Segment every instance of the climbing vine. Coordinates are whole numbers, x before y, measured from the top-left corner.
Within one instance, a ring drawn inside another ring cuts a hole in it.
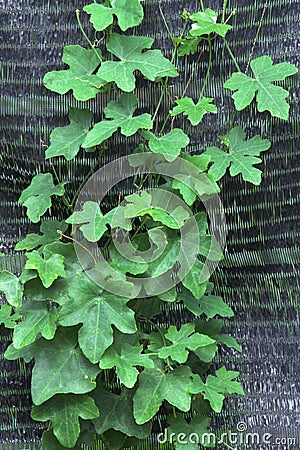
[[[69,125],[53,129],[44,159],[51,162],[52,171],[36,174],[18,199],[31,221],[40,224],[40,234],[29,234],[16,245],[15,250],[25,252],[26,262],[19,276],[4,270],[0,275],[0,289],[8,302],[0,308],[0,322],[13,330],[12,342],[4,354],[7,360],[22,358],[28,363],[33,360],[31,391],[33,405],[31,418],[49,424],[41,439],[43,450],[75,448],[101,440],[112,450],[136,446],[153,433],[166,433],[168,442],[176,449],[197,449],[199,444],[213,446],[204,439],[210,431],[211,412],[221,412],[226,394],[245,394],[237,380],[238,372],[221,367],[214,371],[212,363],[220,345],[242,351],[235,339],[222,333],[222,317],[233,317],[233,310],[218,296],[214,295],[210,275],[221,259],[224,243],[218,230],[224,229],[223,214],[212,210],[220,190],[217,183],[227,172],[255,185],[261,183],[261,154],[270,148],[272,142],[259,136],[248,136],[238,122],[238,112],[252,104],[260,111],[287,121],[289,111],[288,92],[277,83],[297,73],[297,67],[286,62],[275,64],[267,54],[253,59],[253,49],[245,72],[240,68],[227,41],[227,34],[235,31],[230,23],[235,10],[227,12],[226,1],[220,15],[200,2],[200,10],[193,13],[182,11],[182,29],[172,36],[160,3],[159,9],[174,46],[171,58],[166,58],[161,50],[154,48],[154,39],[131,31],[142,24],[144,13],[140,0],[105,0],[102,4],[94,2],[83,7],[94,30],[95,41],[90,40],[82,24],[80,11],[75,11],[79,27],[87,41],[87,49],[77,44],[64,46],[62,60],[69,68],[47,73],[44,78],[45,87],[61,95],[70,91],[78,102],[94,101],[102,96],[106,104],[99,122],[88,108],[69,108]],[[225,136],[215,136],[215,146],[201,149],[193,155],[190,150],[190,131],[194,126],[201,137],[201,121],[205,115],[219,112],[214,99],[206,96],[217,39],[232,59],[233,72],[224,85],[226,92],[231,93],[236,111]],[[157,120],[171,81],[180,75],[174,63],[180,58],[196,58],[197,64],[204,55],[208,62],[199,98],[186,97],[192,74],[161,123]],[[68,189],[69,179],[60,180],[54,168],[57,157],[69,167],[82,151],[97,154],[96,163],[87,176],[74,190]],[[132,152],[111,165],[99,166],[103,156],[113,149],[114,137],[122,135]],[[139,104],[137,84],[142,79],[161,88],[158,103]],[[110,211],[103,199],[111,193],[120,192],[115,186],[125,179],[132,180],[131,193],[120,199]],[[47,216],[47,210],[59,204],[66,215],[60,222]],[[175,307],[183,313],[181,322],[168,324],[164,318]],[[177,438],[181,433],[197,435],[198,440],[184,444]],[[218,226],[213,228],[211,214],[217,214]],[[159,419],[163,411],[167,418],[164,423]]]

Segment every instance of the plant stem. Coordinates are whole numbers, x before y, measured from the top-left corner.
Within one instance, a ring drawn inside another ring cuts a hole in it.
[[[245,74],[246,74],[249,68],[250,63],[252,59],[254,51],[257,41],[262,25],[263,21],[266,11],[268,4],[268,0],[265,0],[265,2],[260,20],[258,27],[253,43],[250,53],[246,68],[245,70]]]
[[[62,197],[63,202],[68,209],[71,209],[71,204],[69,199],[66,193],[64,193],[64,195]],[[50,162],[51,166],[55,177],[58,183],[60,184],[61,182],[59,178],[55,168],[51,160]]]
[[[102,59],[100,55],[95,48],[94,44],[91,42],[83,28],[80,18],[80,10],[78,9],[76,9],[76,16],[79,27],[83,35],[89,44],[91,48],[94,52],[99,60],[100,63],[102,63]]]
[[[205,12],[204,3],[203,5],[203,0],[200,0],[200,5],[202,12]]]
[[[96,266],[97,262],[97,261],[94,256],[90,251],[89,249],[85,247],[85,246],[75,239],[62,233],[62,231],[61,230],[57,230],[57,232],[60,236],[72,241],[79,245],[81,247],[89,253],[93,260]]]
[[[207,71],[203,86],[202,87],[200,94],[200,98],[202,98],[205,88],[207,84],[211,69],[212,61],[212,47],[211,40],[212,39],[208,38],[209,52],[209,59]]]
[[[222,14],[222,18],[221,23],[224,23],[225,19],[226,11],[228,0],[224,0],[223,5]]]
[[[241,70],[234,55],[233,54],[227,41],[225,37],[224,36],[223,40],[230,56],[231,56],[231,58],[238,71],[241,72]]]

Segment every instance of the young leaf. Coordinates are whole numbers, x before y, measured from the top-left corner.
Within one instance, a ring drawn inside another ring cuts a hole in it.
[[[223,301],[221,297],[217,296],[209,295],[204,295],[200,300],[196,300],[188,291],[184,291],[178,295],[179,299],[182,300],[186,308],[190,310],[195,316],[199,316],[204,313],[209,319],[217,315],[224,317],[231,317],[235,314],[230,307]]]
[[[40,246],[44,246],[49,244],[60,239],[60,235],[57,232],[57,230],[61,230],[63,233],[67,229],[67,225],[64,221],[50,220],[44,220],[41,225],[40,228],[41,235],[33,233],[27,234],[25,238],[17,243],[14,249],[18,251],[23,250],[31,250],[35,248]]]
[[[27,214],[30,220],[35,223],[39,221],[41,216],[45,213],[47,209],[51,207],[51,197],[55,195],[60,196],[64,196],[64,186],[67,182],[63,182],[55,186],[53,183],[53,179],[51,173],[44,173],[42,174],[38,174],[35,176],[33,178],[30,185],[23,191],[20,197],[18,202],[23,205],[27,207]]]
[[[70,124],[64,127],[55,128],[51,133],[50,138],[51,144],[45,152],[46,159],[62,155],[69,161],[73,159],[78,153],[91,125],[93,115],[92,112],[87,109],[70,108],[69,117]]]
[[[143,9],[140,3],[140,0],[110,0],[111,8],[95,3],[88,5],[83,8],[84,11],[91,15],[90,21],[93,23],[94,27],[98,32],[103,30],[113,23],[113,15],[117,16],[118,20],[118,24],[121,30],[125,31],[129,28],[137,26],[142,22],[143,18]]]
[[[115,350],[113,346],[107,349],[101,358],[100,363],[100,368],[105,369],[116,367],[116,372],[120,380],[126,387],[131,388],[135,385],[137,378],[139,373],[135,366],[154,367],[154,364],[151,358],[147,355],[141,353],[143,349],[142,345],[137,346],[133,346],[126,343],[122,347],[120,354]]]
[[[35,270],[37,271],[41,280],[43,284],[46,288],[50,287],[54,280],[55,280],[60,276],[64,278],[67,276],[64,269],[64,257],[59,254],[55,254],[48,258],[43,258],[38,251],[34,251],[26,254],[28,259],[25,265],[25,269]]]
[[[22,305],[23,289],[24,289],[18,278],[15,275],[8,271],[5,270],[0,273],[0,292],[4,293],[6,300],[12,307],[18,308]]]
[[[213,98],[200,98],[196,105],[192,99],[188,97],[184,97],[184,98],[176,100],[177,106],[173,110],[171,116],[175,116],[181,113],[187,116],[190,123],[194,126],[199,124],[205,114],[209,112],[216,113],[218,108],[213,104],[212,105]]]
[[[235,176],[241,172],[243,179],[257,185],[259,185],[261,181],[261,171],[257,168],[252,166],[261,163],[261,159],[257,157],[260,153],[269,149],[271,145],[270,141],[266,139],[262,139],[259,135],[253,137],[247,141],[245,141],[246,134],[240,126],[237,126],[230,131],[226,138],[228,142],[228,153],[216,147],[209,147],[205,153],[211,157],[212,166],[210,167],[209,172],[217,182],[225,173],[229,166],[230,168],[230,175]]]
[[[195,394],[201,393],[205,394],[203,398],[209,401],[211,406],[213,410],[220,413],[223,405],[223,401],[225,397],[224,394],[226,392],[230,394],[237,393],[241,395],[245,394],[243,389],[239,383],[232,380],[238,376],[239,372],[227,370],[224,366],[216,371],[216,376],[208,375],[205,384],[198,375],[195,375],[194,382],[191,388],[191,392]]]
[[[155,137],[149,140],[149,146],[152,152],[156,153],[160,153],[164,155],[165,159],[170,162],[174,161],[180,154],[181,150],[187,146],[190,141],[188,136],[179,128],[175,128],[167,134],[161,137]]]
[[[170,426],[167,428],[168,436],[172,443],[174,443],[175,450],[199,450],[199,445],[205,440],[201,437],[204,435],[208,435],[209,433],[208,427],[211,421],[210,417],[203,417],[200,415],[198,415],[188,422],[186,420],[181,414],[176,414],[176,417],[172,416],[168,416],[167,420]],[[178,442],[176,439],[176,437],[182,436],[182,432],[185,436],[184,443],[182,443],[182,439]],[[170,437],[172,433],[174,437]]]
[[[50,420],[53,428],[53,433],[62,445],[68,448],[72,448],[75,446],[80,433],[79,417],[86,420],[91,419],[96,419],[99,415],[99,411],[95,404],[93,399],[87,395],[79,395],[70,394],[66,395],[56,395],[45,403],[39,406],[33,406],[31,417],[35,420],[43,422]]]
[[[19,349],[27,346],[35,341],[37,335],[40,333],[45,339],[50,340],[54,337],[56,330],[56,322],[58,318],[57,308],[53,307],[50,311],[48,308],[47,302],[41,302],[31,301],[25,303],[18,311],[26,318],[15,327],[13,338],[14,348]]]
[[[193,266],[190,270],[189,272],[182,281],[182,284],[190,291],[191,291],[195,298],[198,300],[205,294],[207,285],[207,282],[200,283],[200,276],[204,268],[204,264],[197,259],[196,260]]]
[[[106,82],[93,73],[101,63],[101,52],[97,49],[91,49],[87,50],[79,45],[70,45],[64,47],[63,52],[62,61],[70,67],[67,70],[53,71],[46,73],[43,80],[45,87],[60,94],[64,94],[73,89],[73,94],[76,99],[80,101],[85,101],[95,97],[98,94]]]
[[[178,49],[178,56],[181,56],[193,54],[197,51],[199,43],[201,42],[201,37],[194,37],[189,34],[188,34],[186,38],[181,40],[180,45]]]
[[[79,224],[83,224],[80,228],[84,236],[87,240],[91,242],[95,242],[99,240],[107,230],[106,224],[108,223],[107,219],[102,214],[98,203],[91,201],[86,201],[83,206],[82,211],[75,211],[71,216],[66,219],[66,223]]]
[[[97,73],[98,76],[108,82],[114,81],[120,89],[126,92],[130,92],[134,90],[135,86],[135,78],[134,73],[137,69],[148,79],[152,81],[159,77],[160,78],[165,76],[172,77],[178,76],[178,72],[173,64],[163,56],[161,50],[150,50],[143,52],[144,49],[150,49],[155,39],[141,36],[132,36],[120,35],[112,32],[106,49],[121,61],[107,61],[103,63]]]
[[[59,328],[56,333],[55,337],[50,341],[39,339],[32,347],[35,363],[32,373],[32,400],[35,405],[40,405],[52,397],[56,394],[66,394],[70,393],[79,394],[83,394],[92,391],[96,386],[95,378],[100,371],[99,367],[90,363],[84,355],[78,345],[77,330],[76,326],[71,328]]]
[[[198,333],[194,333],[195,328],[194,324],[189,323],[181,326],[180,330],[178,331],[175,326],[170,326],[167,333],[165,334],[165,338],[172,342],[172,345],[165,346],[159,350],[159,357],[165,359],[170,356],[174,361],[181,363],[185,363],[187,361],[189,350],[193,351],[200,347],[204,347],[211,344],[215,343],[215,341],[206,335]]]
[[[133,117],[135,111],[138,103],[138,98],[133,94],[129,93],[125,93],[119,96],[118,101],[110,101],[104,111],[106,118],[112,120],[104,120],[95,124],[91,131],[89,131],[82,145],[83,148],[88,148],[100,144],[110,137],[119,128],[121,128],[121,133],[126,136],[130,136],[136,133],[138,129],[147,129],[152,128],[152,122],[151,117],[148,113]]]
[[[136,330],[136,325],[134,317],[134,312],[126,306],[130,298],[123,298],[105,291],[103,292],[101,288],[86,276],[78,276],[69,286],[68,292],[70,297],[69,302],[63,304],[59,313],[59,323],[64,326],[83,324],[78,333],[78,341],[81,348],[86,357],[93,363],[99,362],[104,352],[113,343],[113,330],[112,325],[124,333],[134,333]]]
[[[190,370],[187,366],[180,366],[166,373],[157,368],[146,368],[139,374],[139,385],[134,396],[133,401],[134,408],[133,410],[135,419],[138,425],[148,422],[157,412],[163,401],[166,400],[172,405],[185,412],[190,409],[191,399],[190,388],[191,390],[191,378],[192,374]]]
[[[22,316],[18,314],[12,314],[12,308],[11,306],[7,304],[3,304],[0,308],[0,325],[3,324],[6,328],[10,328],[11,329],[15,327],[17,323],[17,322]]]
[[[135,436],[140,439],[144,439],[149,435],[151,428],[151,423],[139,425],[135,422],[133,415],[133,401],[134,389],[124,389],[120,395],[113,394],[105,390],[101,387],[97,386],[97,389],[92,394],[92,396],[101,411],[100,417],[94,420],[93,423],[98,434],[102,434],[109,429],[113,429],[121,432],[128,436]]]
[[[235,106],[238,111],[242,110],[248,106],[252,101],[256,93],[257,107],[259,112],[268,111],[274,116],[286,120],[288,119],[289,109],[289,105],[285,100],[288,95],[288,91],[279,86],[273,84],[273,82],[283,80],[287,77],[295,74],[299,71],[294,65],[286,62],[273,65],[273,61],[270,57],[265,55],[257,58],[251,61],[250,66],[254,74],[255,78],[250,77],[243,73],[239,72],[233,73],[230,79],[225,82],[224,87],[236,91],[232,96],[234,100]]]
[[[221,37],[225,37],[227,32],[233,27],[227,24],[217,23],[217,19],[218,15],[216,12],[211,9],[206,9],[205,12],[198,12],[191,15],[189,18],[195,22],[192,26],[192,28],[189,33],[190,36],[199,36],[208,35],[212,33],[215,33]]]

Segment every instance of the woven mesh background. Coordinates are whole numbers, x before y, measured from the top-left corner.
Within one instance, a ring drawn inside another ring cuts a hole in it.
[[[300,448],[299,425],[300,398],[299,385],[300,362],[298,357],[299,345],[299,176],[299,79],[295,76],[287,81],[290,92],[291,111],[289,122],[283,123],[267,114],[257,115],[252,107],[237,115],[236,123],[242,125],[250,135],[259,133],[273,141],[272,149],[263,156],[263,181],[261,187],[254,187],[243,182],[240,177],[232,179],[228,176],[223,180],[222,199],[226,210],[229,235],[225,261],[214,274],[216,290],[236,312],[235,319],[226,322],[226,330],[234,335],[243,346],[243,354],[222,351],[215,362],[240,371],[240,378],[248,395],[244,398],[231,398],[220,416],[214,418],[215,422],[232,430],[242,421],[250,428],[255,426],[263,433],[269,432],[285,437],[296,437],[296,449]],[[0,268],[18,272],[23,264],[23,255],[12,251],[17,240],[36,227],[28,223],[25,210],[17,206],[17,198],[35,173],[49,169],[43,161],[44,153],[43,143],[49,143],[49,133],[54,127],[66,124],[68,107],[77,103],[68,95],[62,97],[45,90],[41,80],[47,71],[62,67],[61,56],[63,45],[75,43],[86,44],[76,25],[75,8],[84,6],[83,0],[0,0],[0,30],[1,92],[0,96],[1,126],[0,251],[4,251],[6,256],[0,259]],[[30,420],[30,369],[20,362],[5,362],[0,356],[0,399],[0,446],[4,449],[38,449],[42,426]],[[300,4],[298,0],[269,0],[253,56],[268,54],[277,62],[286,60],[299,66],[299,20]],[[219,135],[226,131],[226,125],[232,116],[232,101],[223,97],[222,84],[235,67],[219,41],[214,44],[215,61],[206,94],[216,99],[215,103],[220,106],[220,114],[207,116],[191,137],[191,149],[201,152],[206,144],[216,144],[216,129]],[[242,71],[246,66],[252,45],[262,13],[264,2],[256,0],[229,0],[229,8],[237,7],[236,30],[227,36]],[[145,0],[146,19],[140,32],[156,38],[156,45],[170,52],[171,44],[158,9],[158,0]],[[180,94],[184,80],[195,70],[187,94],[197,99],[207,64],[207,58],[204,54],[198,65],[195,57],[181,62],[181,80],[175,80],[169,92],[173,95]],[[163,0],[159,3],[174,34],[181,24],[180,13],[184,7],[193,13],[200,8],[197,0]],[[93,155],[81,153],[76,164],[71,163],[69,170],[78,183],[93,163]],[[140,82],[138,93],[142,105],[150,100],[155,106],[159,95],[157,87]],[[115,144],[103,162],[132,150],[123,140]],[[10,333],[1,328],[1,355],[8,345]],[[223,2],[219,0],[206,0],[205,5],[220,11]],[[285,445],[272,447],[261,444],[238,448],[285,449]],[[56,158],[55,166],[60,178],[64,175],[62,160]],[[170,323],[178,320],[178,311],[171,312],[166,319]],[[145,448],[158,448],[154,438],[145,443]],[[53,208],[51,215],[59,217],[62,212]],[[100,98],[96,110],[101,111],[103,105]],[[169,105],[166,100],[164,107],[168,111]]]

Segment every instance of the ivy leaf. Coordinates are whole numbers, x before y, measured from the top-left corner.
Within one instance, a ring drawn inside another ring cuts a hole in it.
[[[294,65],[286,62],[273,65],[273,61],[270,57],[265,55],[257,58],[251,61],[250,66],[254,74],[255,78],[250,77],[243,73],[239,72],[233,73],[230,79],[225,82],[224,87],[236,91],[232,96],[234,100],[235,106],[238,111],[242,110],[250,104],[254,98],[256,93],[257,107],[259,112],[268,111],[274,116],[286,120],[288,119],[289,109],[289,105],[285,100],[288,95],[288,91],[279,86],[273,84],[273,82],[283,80],[287,77],[295,74],[299,71]]]
[[[200,276],[204,268],[204,264],[197,259],[196,260],[193,266],[183,280],[181,281],[184,286],[190,291],[191,291],[195,298],[198,300],[205,294],[207,285],[207,282],[200,283]]]
[[[194,37],[189,34],[188,34],[186,38],[181,40],[180,45],[178,49],[178,56],[181,56],[193,54],[197,51],[199,43],[201,42],[201,37]]]
[[[135,78],[134,73],[137,69],[148,79],[152,81],[159,77],[174,77],[178,76],[178,72],[173,64],[163,56],[161,50],[150,50],[143,52],[144,49],[150,49],[155,39],[139,36],[132,36],[120,35],[112,32],[106,49],[121,61],[107,61],[103,63],[97,73],[98,76],[108,82],[114,81],[121,90],[129,93],[135,89]]]
[[[91,14],[91,19],[89,20],[93,23],[94,27],[98,32],[103,30],[113,23],[113,16],[116,15],[118,19],[118,24],[122,31],[125,31],[129,28],[137,26],[142,22],[143,18],[143,9],[141,5],[139,0],[110,0],[111,8],[95,3],[84,7],[83,10],[89,14]]]
[[[172,345],[165,346],[159,350],[159,357],[165,359],[170,356],[174,361],[181,363],[185,363],[187,361],[189,350],[193,351],[200,347],[204,347],[211,344],[215,343],[215,341],[206,335],[198,333],[194,333],[195,328],[194,324],[189,323],[181,326],[179,332],[175,326],[170,326],[167,333],[165,334],[165,338],[172,342]]]
[[[167,428],[168,436],[170,440],[174,445],[176,450],[198,450],[200,443],[204,442],[203,436],[209,435],[208,427],[211,421],[210,417],[205,417],[198,415],[188,422],[186,420],[181,414],[176,414],[176,417],[172,416],[168,416],[167,420],[170,426]],[[176,437],[182,436],[182,432],[185,436],[185,438],[179,442],[176,439]],[[174,437],[171,438],[172,432]],[[191,438],[194,436],[194,439]],[[185,443],[181,442],[184,441]]]
[[[190,370],[187,366],[180,366],[171,371],[166,373],[159,369],[155,368],[147,368],[142,371],[139,376],[139,385],[134,396],[133,401],[134,409],[133,407],[134,418],[139,425],[149,421],[157,412],[163,401],[166,400],[172,405],[185,412],[190,409],[191,401],[190,391],[192,382],[191,378],[192,374]]]
[[[40,246],[44,246],[60,239],[60,237],[56,230],[60,230],[64,233],[67,228],[67,226],[64,221],[50,220],[46,220],[42,222],[40,228],[40,232],[43,234],[39,235],[34,233],[27,234],[25,238],[17,243],[14,250],[31,250],[35,248]]]
[[[179,155],[182,149],[188,145],[190,141],[188,136],[179,128],[176,128],[167,134],[161,137],[155,137],[149,140],[149,146],[152,152],[156,153],[160,153],[164,155],[165,159],[170,162],[174,161]]]
[[[50,342],[40,338],[32,347],[35,363],[32,373],[32,400],[35,405],[40,405],[52,397],[56,394],[67,394],[71,393],[78,394],[83,394],[92,391],[96,386],[95,378],[100,371],[99,367],[90,363],[78,346],[77,327],[69,328],[63,328],[59,327],[55,336]]]
[[[70,394],[66,395],[56,395],[45,403],[39,406],[33,406],[31,417],[35,420],[43,422],[50,420],[53,428],[53,433],[62,445],[68,448],[72,448],[75,446],[80,433],[79,417],[86,420],[89,419],[96,419],[99,415],[99,411],[95,404],[93,399],[87,395],[79,395]]]
[[[120,380],[126,387],[131,388],[135,385],[137,378],[139,373],[135,366],[154,367],[154,363],[148,355],[141,353],[143,349],[143,345],[135,346],[130,345],[126,343],[121,348],[120,354],[112,347],[106,350],[102,357],[100,361],[100,367],[103,369],[107,369],[111,368],[116,367],[116,372]]]
[[[39,334],[46,339],[49,340],[53,339],[56,331],[56,323],[58,316],[57,310],[54,306],[50,311],[48,308],[47,302],[39,302],[31,301],[25,303],[18,311],[26,318],[15,327],[13,338],[14,348],[19,349],[27,346],[35,341],[37,335]]]
[[[61,445],[54,435],[52,430],[48,430],[43,432],[42,439],[42,449],[45,450],[65,450],[66,448],[67,447]],[[81,445],[77,445],[72,447],[75,450],[79,450],[83,449]]]
[[[0,308],[0,325],[2,324],[7,328],[11,329],[15,327],[17,323],[17,322],[22,316],[19,314],[12,314],[12,308],[11,306],[7,304],[3,304]]]
[[[200,98],[196,105],[192,99],[188,97],[184,97],[184,98],[176,100],[177,106],[173,110],[171,116],[175,116],[181,113],[187,116],[190,123],[194,126],[199,124],[205,114],[209,112],[216,113],[218,108],[213,104],[212,105],[213,98]]]
[[[119,272],[119,273],[124,274],[129,273],[135,275],[142,274],[148,269],[148,265],[144,262],[142,257],[137,257],[138,261],[133,261],[126,258],[120,253],[117,250],[113,243],[109,245],[109,252],[110,258],[109,262],[110,266]]]
[[[31,183],[22,193],[20,197],[18,202],[23,205],[27,207],[27,214],[30,220],[35,223],[39,221],[41,216],[45,213],[47,209],[51,207],[51,198],[53,195],[62,196],[64,195],[64,186],[67,182],[62,182],[55,186],[53,183],[53,179],[51,173],[45,173],[41,174],[37,174],[32,180]]]
[[[195,22],[192,26],[192,28],[189,33],[192,36],[199,36],[208,35],[212,33],[215,33],[221,37],[225,37],[227,32],[233,27],[227,24],[217,23],[218,14],[213,10],[208,8],[203,12],[198,12],[191,15],[189,18]]]
[[[69,302],[63,304],[59,313],[59,323],[64,326],[83,324],[78,333],[78,341],[81,348],[86,357],[93,363],[99,362],[104,352],[113,343],[113,332],[112,325],[124,333],[136,333],[136,325],[134,317],[134,312],[126,306],[130,298],[123,298],[105,291],[103,292],[101,288],[86,276],[77,276],[69,286],[68,292],[70,297]]]
[[[69,117],[70,124],[64,127],[55,128],[51,133],[50,138],[51,144],[45,152],[46,159],[62,155],[69,161],[73,159],[77,155],[90,127],[93,116],[92,112],[87,109],[70,108]]]
[[[16,360],[22,358],[23,358],[26,363],[30,362],[34,356],[32,352],[32,345],[21,349],[16,349],[13,344],[14,343],[11,343],[4,353],[4,358],[8,360]]]
[[[83,205],[82,211],[75,211],[70,217],[66,219],[66,223],[79,224],[85,224],[80,227],[80,229],[87,240],[91,242],[95,242],[99,240],[107,230],[106,224],[108,223],[107,219],[103,216],[98,203],[91,201],[86,201]]]
[[[190,310],[195,316],[199,316],[204,313],[209,319],[217,315],[224,317],[230,317],[234,316],[233,310],[225,303],[221,297],[212,295],[204,295],[200,300],[196,300],[189,292],[185,291],[178,295],[183,302],[186,308]]]
[[[205,334],[209,335],[211,338],[215,339],[218,344],[224,344],[229,348],[233,348],[239,352],[242,352],[242,349],[234,337],[221,333],[221,329],[223,325],[222,320],[218,319],[210,319],[206,321],[200,320],[196,320],[196,331]]]
[[[94,420],[93,423],[98,434],[102,434],[109,429],[113,429],[121,432],[128,436],[135,436],[140,439],[144,439],[149,435],[151,428],[151,422],[143,425],[138,425],[135,421],[133,415],[133,400],[134,390],[124,389],[120,396],[107,391],[102,387],[98,387],[92,394],[93,399],[94,398],[97,405],[101,411],[100,417]]]
[[[50,287],[54,280],[55,280],[60,276],[64,278],[67,276],[64,269],[64,257],[59,254],[55,254],[47,258],[43,258],[38,251],[34,251],[26,254],[28,259],[24,267],[31,270],[33,269],[37,271],[41,280],[43,284],[46,288]]]
[[[0,273],[0,292],[4,293],[6,300],[10,305],[18,309],[22,304],[23,291],[23,287],[19,280],[15,275],[8,271],[5,270]]]
[[[136,133],[138,129],[144,128],[147,129],[152,128],[152,120],[150,114],[146,113],[138,116],[132,117],[135,111],[138,103],[138,99],[134,94],[128,93],[123,93],[117,101],[110,101],[104,111],[106,118],[112,120],[104,120],[95,124],[91,131],[88,132],[82,146],[85,148],[92,147],[100,144],[110,137],[119,127],[122,134],[128,137]]]
[[[271,145],[270,141],[257,135],[246,141],[245,140],[246,135],[242,128],[240,126],[233,128],[226,137],[229,148],[228,154],[216,147],[210,147],[204,152],[211,157],[212,166],[210,167],[209,172],[214,178],[217,181],[224,175],[228,167],[230,167],[230,175],[235,176],[241,172],[243,179],[257,185],[259,185],[261,181],[261,171],[255,167],[252,167],[256,164],[261,163],[261,159],[257,157],[260,153],[269,149]]]
[[[105,81],[93,74],[101,62],[101,52],[97,49],[91,49],[87,50],[79,45],[70,45],[64,47],[63,52],[62,61],[70,67],[67,70],[53,71],[46,73],[43,80],[45,87],[60,94],[64,94],[73,89],[73,94],[76,99],[80,101],[85,101],[95,97],[100,92],[102,87],[105,85]]]
[[[195,394],[201,393],[205,394],[203,398],[209,401],[211,406],[213,410],[220,413],[223,405],[224,395],[226,392],[230,394],[237,393],[241,395],[245,394],[243,389],[239,383],[232,380],[238,376],[239,372],[227,370],[224,366],[216,371],[216,376],[210,375],[209,374],[204,384],[201,378],[197,375],[195,375],[194,382],[190,391]]]

